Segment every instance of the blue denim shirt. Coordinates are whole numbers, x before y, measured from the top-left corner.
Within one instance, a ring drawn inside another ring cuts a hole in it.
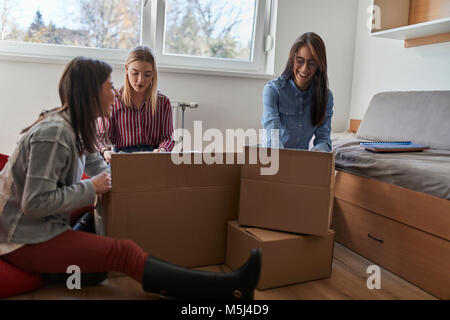
[[[311,122],[311,107],[314,87],[312,83],[307,90],[303,92],[298,89],[293,80],[289,80],[283,77],[279,77],[268,82],[263,91],[263,109],[262,124],[265,130],[266,138],[266,147],[271,147],[276,145],[271,136],[271,129],[279,129],[278,144],[279,148],[300,149],[308,150],[310,141],[313,135],[315,136],[313,150],[328,152],[332,150],[330,137],[331,129],[331,120],[333,113],[333,95],[329,90],[329,97],[326,108],[326,112],[324,120],[321,126],[313,126]]]

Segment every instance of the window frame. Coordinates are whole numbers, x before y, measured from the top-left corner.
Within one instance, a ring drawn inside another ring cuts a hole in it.
[[[38,43],[23,42],[8,40],[2,40],[0,43],[0,60],[33,62],[54,63],[65,63],[78,56],[84,56],[102,60],[115,65],[120,64],[124,64],[128,54],[127,50],[121,49],[111,49],[73,46],[52,44]]]
[[[159,70],[171,72],[184,72],[208,74],[233,75],[268,75],[271,68],[267,58],[273,55],[273,38],[270,34],[274,32],[274,28],[271,24],[275,14],[273,8],[277,6],[276,0],[257,0],[256,7],[256,18],[254,22],[252,61],[189,56],[171,55],[162,53],[165,25],[165,0],[141,0],[141,30],[140,43],[154,49]],[[96,48],[51,44],[25,42],[9,40],[0,40],[0,60],[51,63],[66,63],[77,56],[85,56],[103,60],[114,65],[124,65],[129,50],[121,49]]]
[[[270,17],[270,13],[267,9],[268,4],[270,4],[270,0],[256,0],[255,11],[255,18],[253,22],[252,44],[250,61],[231,59],[192,56],[164,53],[164,36],[165,28],[166,0],[151,0],[150,17],[154,24],[149,28],[152,34],[147,43],[144,39],[143,44],[148,45],[154,49],[156,57],[160,65],[164,66],[202,69],[211,70],[264,73],[265,71],[266,53],[264,50],[264,41],[265,37],[268,33]]]

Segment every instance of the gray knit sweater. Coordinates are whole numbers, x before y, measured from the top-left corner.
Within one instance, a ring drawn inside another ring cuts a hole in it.
[[[79,156],[73,132],[67,112],[61,113],[52,113],[22,136],[13,154],[0,174],[0,243],[32,244],[44,242],[56,236],[70,228],[70,212],[76,209],[93,204],[96,197],[91,179],[80,181],[83,171],[91,177],[110,169],[98,153]]]

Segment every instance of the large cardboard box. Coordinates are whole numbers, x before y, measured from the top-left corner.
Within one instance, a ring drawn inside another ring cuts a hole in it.
[[[221,264],[225,261],[227,221],[237,219],[238,212],[240,177],[240,166],[236,164],[210,165],[203,162],[199,164],[173,164],[170,153],[134,153],[132,154],[113,154],[111,163],[112,191],[104,197],[102,218],[107,236],[134,240],[141,247],[154,256],[184,267],[192,267]]]
[[[260,169],[267,166],[246,163],[241,169],[241,186],[239,216],[239,224],[301,234],[326,235],[330,227],[333,209],[334,189],[334,153],[315,152],[285,149],[279,149],[279,169],[276,175],[261,175]],[[246,152],[252,151],[250,146]]]
[[[240,227],[236,221],[229,221],[228,226],[227,247],[225,264],[234,270],[238,269],[248,258],[250,253],[253,248],[262,248],[262,268],[259,282],[257,286],[260,290],[329,277],[331,275],[334,245],[334,231],[329,229],[325,236],[300,235],[296,234],[277,232],[265,229]]]

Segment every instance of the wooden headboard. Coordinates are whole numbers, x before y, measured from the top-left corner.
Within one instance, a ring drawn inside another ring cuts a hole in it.
[[[356,133],[359,127],[362,120],[354,119],[350,119],[350,121],[349,132]]]

